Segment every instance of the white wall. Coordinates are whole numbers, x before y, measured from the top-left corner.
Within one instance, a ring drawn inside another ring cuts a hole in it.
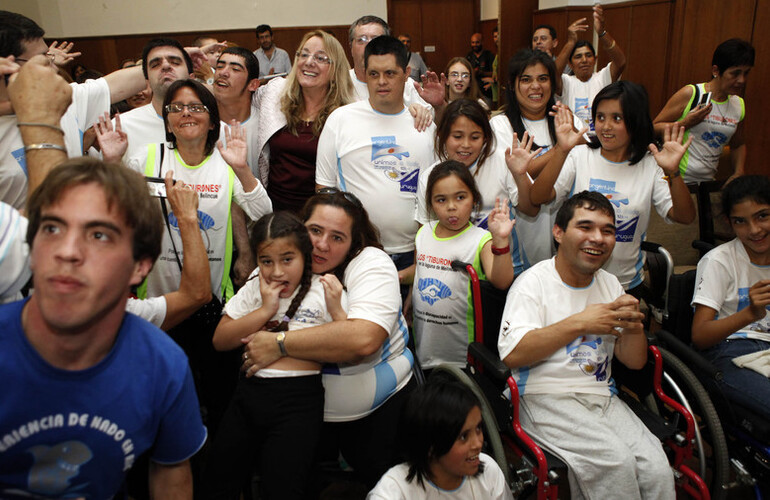
[[[362,15],[371,14],[387,19],[387,0],[230,0],[220,3],[207,0],[3,0],[3,9],[19,12],[35,20],[45,29],[47,37],[56,38],[134,34],[237,29],[250,29],[265,22],[273,27],[294,26],[309,26],[346,25]]]
[[[498,19],[499,15],[499,2],[502,0],[481,0],[480,11],[480,20],[485,21],[485,20]]]

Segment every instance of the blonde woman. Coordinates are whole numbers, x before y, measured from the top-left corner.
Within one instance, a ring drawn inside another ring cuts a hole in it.
[[[288,210],[298,214],[308,198],[314,194],[315,182],[315,164],[318,138],[327,118],[332,111],[355,100],[353,86],[349,73],[350,68],[342,46],[331,34],[315,29],[304,36],[296,53],[292,69],[286,78],[275,78],[255,95],[260,110],[259,129],[256,146],[261,152],[259,160],[259,171],[262,182],[266,185],[275,210]]]

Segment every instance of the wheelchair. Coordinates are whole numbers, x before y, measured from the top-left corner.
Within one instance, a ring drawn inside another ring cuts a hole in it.
[[[724,445],[713,440],[719,433],[712,434],[707,429],[704,440],[711,443],[712,461],[719,463],[720,469],[727,460],[729,466],[726,470],[720,471],[714,481],[721,486],[719,498],[726,498],[734,489],[742,486],[752,489],[756,498],[762,498],[770,492],[770,422],[746,408],[730,400],[719,385],[723,374],[691,345],[691,330],[693,310],[690,305],[695,287],[696,271],[692,270],[675,276],[671,271],[674,264],[666,258],[655,260],[656,264],[669,268],[664,272],[669,276],[666,286],[666,295],[662,301],[663,307],[659,313],[663,329],[656,333],[659,343],[684,362],[704,388],[713,404],[711,408],[694,407],[693,411],[703,422],[712,419],[710,415],[713,410],[721,422]],[[714,246],[710,242],[696,241],[692,245],[703,255]],[[680,374],[673,374],[678,381]]]
[[[480,281],[471,265],[455,261],[453,268],[470,274],[475,316],[475,340],[468,347],[468,364],[465,370],[442,366],[437,368],[453,373],[480,397],[488,446],[487,453],[494,457],[503,470],[516,498],[556,499],[568,488],[566,463],[536,444],[522,428],[519,422],[519,393],[510,371],[499,358],[497,351],[497,337],[504,307],[506,292],[494,289],[488,282]],[[661,441],[668,456],[675,476],[678,495],[702,499],[711,499],[710,487],[702,478],[707,477],[705,459],[694,452],[698,438],[698,424],[692,414],[681,401],[682,391],[670,398],[663,389],[670,365],[676,357],[669,353],[662,353],[658,346],[650,345],[648,367],[640,371],[624,370],[613,367],[613,375],[620,390],[619,394]]]

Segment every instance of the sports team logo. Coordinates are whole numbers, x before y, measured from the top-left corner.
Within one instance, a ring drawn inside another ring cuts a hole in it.
[[[410,156],[409,152],[404,147],[397,145],[395,136],[376,136],[371,138],[372,140],[372,161],[382,157],[392,156],[399,160]]]

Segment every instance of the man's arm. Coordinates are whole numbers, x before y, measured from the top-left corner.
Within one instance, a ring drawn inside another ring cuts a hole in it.
[[[234,282],[238,287],[243,286],[251,273],[256,267],[256,262],[253,250],[250,246],[249,239],[246,214],[235,202],[231,202],[231,212],[233,236],[234,243],[238,253],[238,256],[233,264],[234,278]]]
[[[115,103],[137,94],[145,88],[146,82],[140,65],[118,70],[105,76],[104,78],[108,85],[110,92],[110,102]]]
[[[342,321],[336,321],[300,330],[285,332],[285,349],[289,356],[301,359],[332,363],[355,363],[376,352],[388,337],[388,332],[376,323],[361,319],[351,319]],[[258,370],[267,366],[282,357],[276,339],[276,332],[260,331],[244,340],[245,345],[244,349],[248,356],[244,366],[248,378]]]
[[[211,300],[211,282],[208,256],[199,230],[197,213],[198,203],[198,194],[180,180],[174,185],[172,181],[173,171],[167,171],[165,178],[167,194],[172,210],[178,221],[184,256],[184,265],[182,271],[179,289],[164,295],[166,302],[166,316],[160,328],[167,330],[178,324]]]
[[[178,464],[168,465],[159,464],[151,461],[149,471],[149,482],[150,498],[162,500],[187,500],[193,497],[192,475],[189,461],[185,461]]]
[[[557,56],[555,61],[556,69],[556,78],[554,91],[556,95],[562,95],[562,80],[561,76],[569,61],[569,57],[578,39],[578,33],[588,30],[589,26],[586,21],[586,18],[580,18],[572,23],[568,28],[568,39]]]
[[[503,360],[506,365],[512,368],[529,366],[550,356],[560,348],[572,342],[577,338],[585,334],[604,335],[619,335],[617,328],[634,330],[642,328],[641,322],[644,316],[638,309],[638,300],[628,295],[623,295],[613,302],[606,304],[591,304],[583,311],[554,324],[527,332],[515,347]]]
[[[64,143],[63,131],[59,128],[61,118],[72,100],[72,89],[57,73],[45,55],[32,57],[11,79],[7,90],[17,118],[18,123],[27,123],[36,125],[23,125],[19,127],[25,149],[28,174],[28,192],[31,193],[42,181],[50,170],[68,159]],[[36,144],[50,144],[62,148],[26,149]]]

